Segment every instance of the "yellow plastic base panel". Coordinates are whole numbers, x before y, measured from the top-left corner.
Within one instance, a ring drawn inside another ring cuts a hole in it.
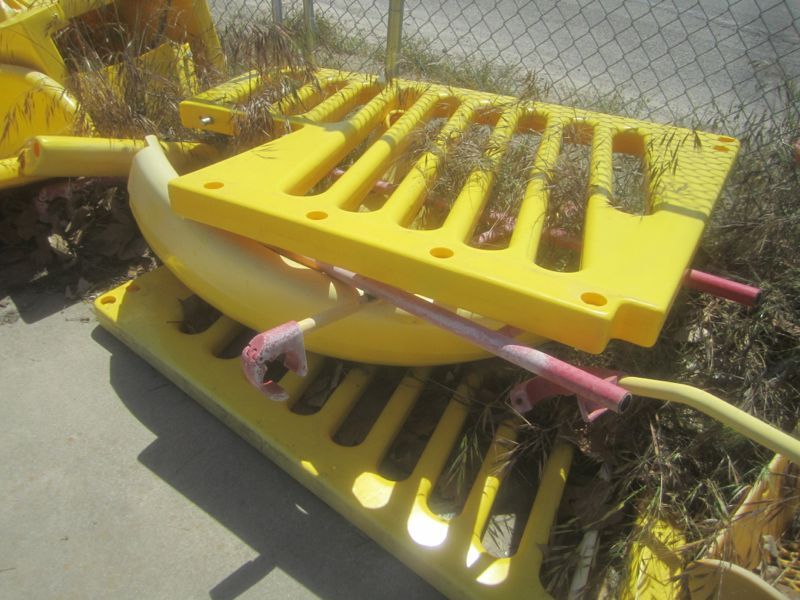
[[[706,223],[739,149],[738,141],[729,137],[554,105],[399,79],[385,86],[369,76],[321,70],[317,81],[305,86],[281,106],[275,122],[291,125],[289,134],[170,182],[171,207],[180,215],[268,244],[334,264],[398,287],[590,352],[601,352],[611,338],[648,346],[654,344],[689,266]],[[579,238],[580,264],[576,272],[560,272],[536,262],[541,240],[551,232],[550,192],[560,181],[567,147],[589,152],[587,181],[572,203],[585,213]],[[208,123],[216,131],[233,132],[228,112],[258,82],[250,73],[181,107],[184,124]],[[479,128],[487,137],[462,181],[437,186],[460,141]],[[528,151],[519,179],[524,189],[519,199],[493,187],[510,154],[535,137],[537,147]],[[640,161],[642,173],[640,208],[619,205],[614,180],[625,160]],[[491,221],[512,229],[503,245],[488,246],[480,240],[479,225]],[[428,223],[423,216],[434,207],[443,214],[441,223]],[[430,138],[420,151],[411,151],[421,136]]]
[[[506,475],[497,466],[515,435],[512,426],[501,426],[483,457],[482,464],[461,511],[449,520],[432,512],[428,502],[467,420],[474,381],[457,384],[409,476],[395,481],[381,475],[379,466],[417,403],[426,401],[423,392],[430,368],[409,368],[391,388],[387,402],[362,441],[353,446],[334,442],[334,435],[362,396],[374,389],[376,368],[366,365],[352,365],[316,413],[295,410],[300,399],[320,382],[329,360],[319,355],[309,355],[310,374],[303,379],[288,371],[279,383],[291,393],[287,403],[270,402],[245,381],[238,357],[226,358],[221,353],[245,328],[223,315],[202,333],[182,333],[182,301],[193,294],[163,267],[98,297],[94,307],[100,323],[197,401],[442,592],[453,598],[547,598],[539,579],[541,565],[572,458],[571,447],[557,442],[547,459],[516,553],[508,557],[490,555],[481,541],[497,495]]]

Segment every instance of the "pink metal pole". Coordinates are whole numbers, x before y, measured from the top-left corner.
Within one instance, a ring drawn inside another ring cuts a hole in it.
[[[691,269],[687,273],[683,281],[685,287],[730,300],[749,307],[757,306],[761,297],[762,290],[756,287],[740,283],[702,271]],[[562,229],[545,230],[544,234],[555,244],[568,249],[579,251],[582,246],[581,241]]]
[[[621,412],[631,395],[621,387],[540,351],[520,344],[501,331],[494,331],[430,302],[398,289],[338,267],[292,255],[287,253],[289,257],[315,268],[338,280],[360,289],[371,295],[384,300],[414,315],[455,334],[516,365],[555,383],[568,390],[615,412]]]
[[[758,305],[761,295],[761,290],[753,286],[740,283],[704,272],[692,269],[688,271],[683,284],[688,288],[711,294],[720,297],[725,298],[749,307],[754,307]]]

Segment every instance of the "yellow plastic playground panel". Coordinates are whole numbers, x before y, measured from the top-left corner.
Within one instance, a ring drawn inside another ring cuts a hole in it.
[[[194,60],[202,68],[224,69],[224,56],[205,0],[180,0],[169,2],[162,0],[151,0],[144,2],[128,2],[105,0],[32,0],[25,2],[10,2],[7,15],[0,15],[0,63],[26,67],[43,73],[63,84],[68,75],[68,67],[56,42],[57,35],[74,19],[83,19],[88,28],[107,20],[120,21],[131,32],[140,36],[139,44],[146,48],[150,38],[162,33],[179,44],[188,43],[192,50]]]
[[[590,352],[601,352],[612,337],[650,347],[656,340],[739,148],[734,138],[554,105],[400,80],[385,87],[369,77],[324,70],[316,83],[300,90],[290,102],[290,133],[246,152],[169,182],[172,208],[181,215],[272,245],[334,264],[453,306],[458,306]],[[574,272],[559,272],[536,263],[548,219],[548,202],[552,187],[557,184],[556,167],[565,144],[580,145],[590,153],[586,192],[574,202],[585,207],[581,236],[580,267]],[[527,134],[539,136],[538,150],[529,157],[524,192],[517,206],[503,208],[505,223],[513,223],[513,232],[504,246],[490,249],[475,240],[476,226],[493,209],[489,201],[495,176],[516,136]],[[445,190],[443,198],[428,197],[448,159],[448,150],[476,124],[492,128],[482,159],[458,189]],[[614,177],[622,160],[639,157],[644,171],[641,211],[626,212],[614,206]],[[421,129],[437,120],[443,123],[432,146],[410,161],[407,152]],[[432,229],[419,224],[429,201],[448,207],[445,218]],[[361,151],[351,166],[345,159]],[[390,190],[376,199],[376,189]]]
[[[309,489],[450,598],[548,598],[540,580],[540,569],[572,459],[572,447],[558,442],[545,461],[517,549],[509,556],[496,556],[481,543],[498,493],[503,486],[507,471],[498,467],[516,435],[512,423],[499,427],[459,513],[449,519],[434,512],[429,503],[439,479],[446,476],[448,457],[463,435],[476,378],[456,386],[409,476],[395,479],[381,474],[380,466],[417,402],[425,402],[424,390],[431,368],[410,368],[393,389],[363,441],[355,445],[337,444],[335,434],[363,395],[375,402],[370,386],[381,374],[373,365],[353,365],[317,411],[310,414],[298,408],[305,393],[321,383],[324,390],[331,384],[324,374],[326,357],[309,355],[309,376],[302,378],[289,371],[279,382],[291,395],[286,403],[269,402],[243,378],[239,358],[224,358],[222,350],[246,328],[223,316],[202,333],[181,333],[181,301],[192,294],[164,267],[98,297],[94,309],[102,325]]]

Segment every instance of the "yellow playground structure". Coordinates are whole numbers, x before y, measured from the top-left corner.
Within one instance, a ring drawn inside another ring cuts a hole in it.
[[[424,402],[423,383],[435,366],[498,356],[531,373],[509,393],[509,404],[521,415],[549,397],[575,395],[587,423],[607,412],[622,412],[641,396],[687,405],[778,453],[767,478],[739,509],[753,527],[766,527],[749,507],[760,498],[776,501],[787,493],[778,481],[800,458],[800,442],[709,393],[681,384],[574,366],[536,347],[549,340],[597,355],[613,340],[652,347],[682,286],[694,287],[744,303],[757,302],[758,290],[695,271],[691,266],[701,236],[737,156],[739,142],[732,137],[437,84],[386,77],[321,68],[301,75],[281,66],[224,77],[229,67],[204,0],[8,0],[0,3],[0,112],[5,116],[0,146],[0,190],[60,177],[125,177],[136,223],[164,266],[99,296],[95,304],[99,322],[292,475],[443,592],[453,598],[545,598],[540,571],[574,453],[571,445],[558,441],[547,457],[518,547],[512,556],[495,556],[481,540],[505,475],[495,464],[516,437],[513,419],[497,429],[460,513],[448,519],[431,511],[429,500],[467,418],[469,403],[487,374],[479,363],[458,383],[412,471],[400,480],[380,475],[379,466],[417,402]],[[688,589],[693,599],[744,590],[747,598],[782,597],[749,571],[757,538],[745,526],[729,530],[703,560],[681,563],[682,533],[668,523],[639,521],[643,541],[629,549],[625,598],[673,598]],[[106,136],[71,90],[98,74],[121,91],[130,68],[171,78],[181,91],[180,128],[171,138]],[[548,224],[548,202],[565,146],[582,146],[590,158],[584,218],[576,232],[557,231]],[[380,364],[407,367],[363,442],[353,446],[338,445],[333,434],[377,378]],[[240,149],[248,102],[280,78],[297,83],[265,110],[274,133]],[[533,136],[538,140],[515,204],[497,206],[497,177],[516,145]],[[480,158],[457,185],[440,186],[450,149],[477,129],[488,133]],[[107,63],[87,66],[73,51],[75,26],[101,31],[111,21],[139,44],[133,64],[114,62],[126,40],[109,34],[83,38]],[[628,157],[642,162],[642,206],[620,206],[614,192],[615,164]],[[192,336],[180,330],[180,301],[194,293],[224,314],[207,330]],[[314,414],[296,412],[303,395],[321,381],[333,358],[354,363]],[[538,258],[545,240],[567,246],[578,259],[571,268],[557,270]],[[258,331],[234,362],[219,351],[247,329]],[[785,527],[794,511],[787,510],[768,527]],[[573,575],[576,590],[586,581],[588,564]]]

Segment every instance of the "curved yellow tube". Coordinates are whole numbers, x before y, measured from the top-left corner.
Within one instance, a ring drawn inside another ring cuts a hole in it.
[[[636,377],[623,377],[619,382],[620,386],[637,395],[685,405],[705,414],[752,440],[786,457],[796,464],[800,465],[800,440],[731,405],[727,402],[707,392],[688,385]]]

